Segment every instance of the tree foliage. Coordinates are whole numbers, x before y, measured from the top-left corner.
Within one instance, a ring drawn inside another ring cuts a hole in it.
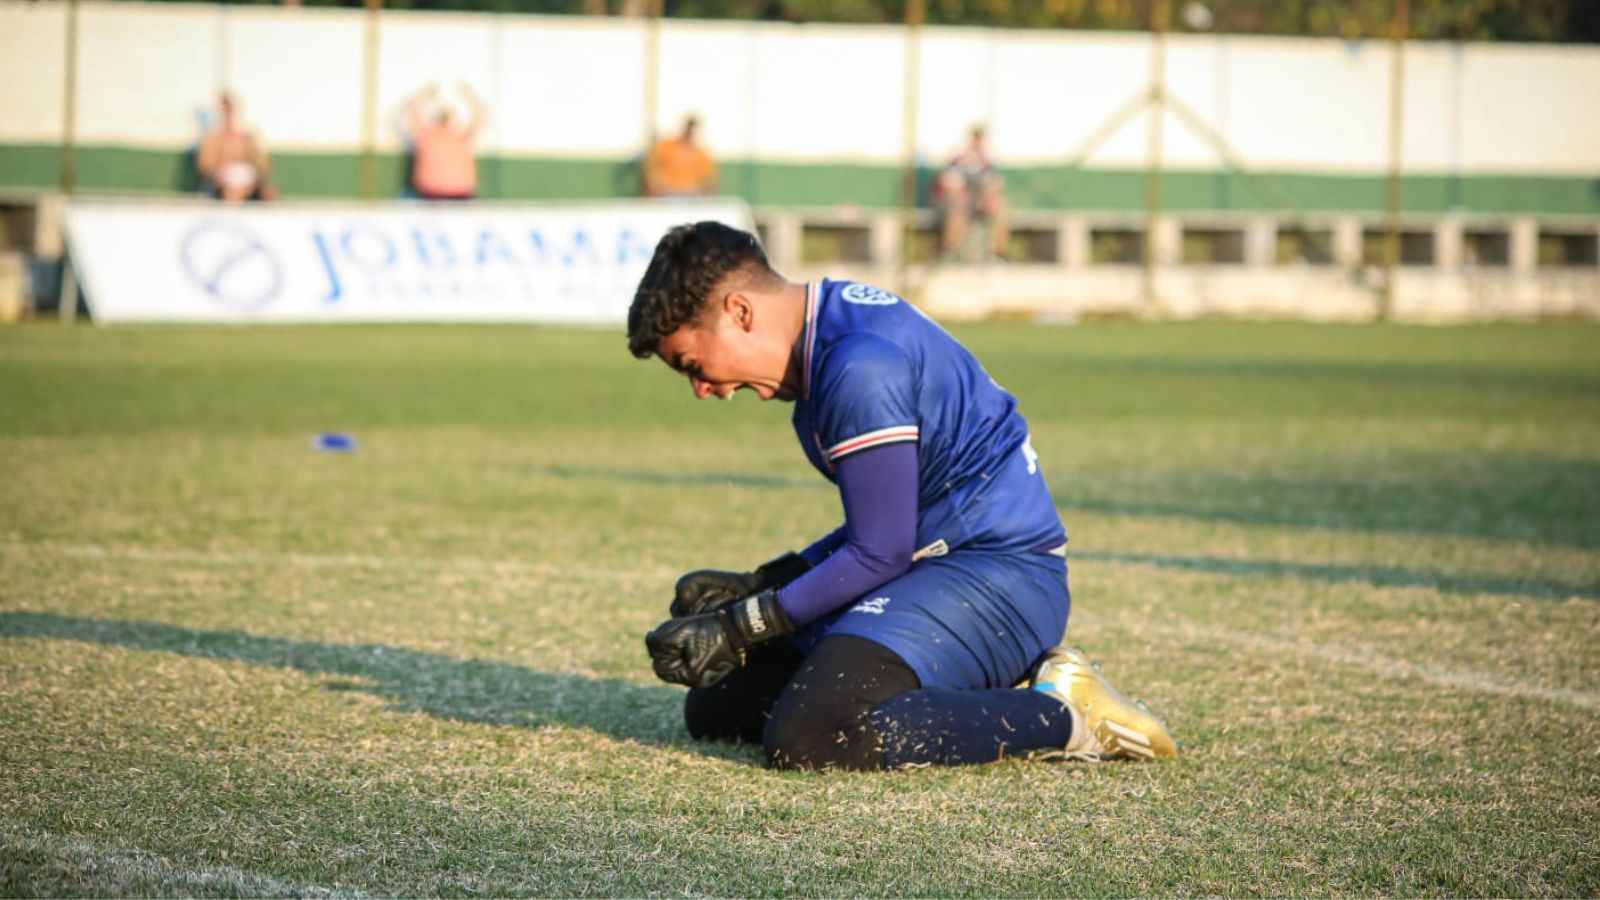
[[[382,0],[385,8],[567,14],[644,15],[657,3],[667,17],[869,24],[905,22],[908,0]],[[1409,35],[1415,39],[1600,43],[1600,0],[1408,0]],[[1172,31],[1315,36],[1353,39],[1387,37],[1397,0],[1170,0]],[[1158,0],[921,0],[928,24],[1025,28],[1148,30]],[[302,0],[309,6],[362,6],[365,0]],[[247,3],[276,3],[284,0],[228,0]]]

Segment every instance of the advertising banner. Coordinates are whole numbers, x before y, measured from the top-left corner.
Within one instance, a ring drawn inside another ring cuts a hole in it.
[[[69,258],[96,322],[342,322],[365,321],[615,323],[623,321],[636,286],[660,237],[675,224],[710,219],[752,231],[750,210],[739,200],[711,199],[548,206],[408,203],[383,206],[339,206],[171,204],[97,201],[71,202],[65,215]]]

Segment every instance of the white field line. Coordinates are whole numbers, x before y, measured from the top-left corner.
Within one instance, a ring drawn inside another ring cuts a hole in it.
[[[555,564],[467,558],[435,558],[346,554],[267,553],[260,552],[163,550],[124,545],[81,544],[12,541],[0,543],[0,552],[26,554],[31,553],[48,557],[136,562],[221,566],[244,565],[309,569],[357,569],[441,571],[488,575],[615,580],[631,577],[670,578],[679,573],[661,568],[626,571],[615,569],[560,566]]]
[[[76,886],[89,889],[91,894],[140,893],[154,889],[159,895],[176,896],[200,894],[246,896],[298,897],[363,897],[368,895],[344,886],[328,886],[291,882],[229,866],[213,865],[190,868],[143,850],[107,846],[81,839],[52,835],[32,829],[5,828],[0,834],[0,852],[14,861],[36,853],[46,859],[38,880],[48,883],[54,876],[47,871],[58,866],[77,874]]]
[[[1446,669],[1416,663],[1364,649],[1278,638],[1190,622],[1180,626],[1156,627],[1184,642],[1212,641],[1230,644],[1247,650],[1322,660],[1391,677],[1416,679],[1439,686],[1479,693],[1563,703],[1589,709],[1600,709],[1600,692],[1561,688],[1550,688],[1476,671]]]

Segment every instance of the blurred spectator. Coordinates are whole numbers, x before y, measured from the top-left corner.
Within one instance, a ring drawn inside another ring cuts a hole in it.
[[[239,116],[237,98],[225,91],[219,97],[220,122],[203,136],[196,166],[204,184],[214,196],[228,202],[275,199],[276,191],[270,181],[270,161],[262,141],[254,132],[243,125]]]
[[[933,191],[934,201],[941,218],[941,248],[943,256],[948,259],[957,257],[965,244],[970,224],[975,220],[987,222],[989,229],[988,253],[1003,258],[1009,239],[1008,209],[1004,193],[1003,177],[995,170],[987,152],[985,128],[979,125],[972,128],[968,145],[950,161],[937,177]]]
[[[471,88],[463,82],[459,91],[468,107],[469,121],[457,121],[452,105],[442,98],[438,84],[431,85],[415,96],[407,105],[405,124],[413,144],[412,187],[418,196],[431,200],[467,200],[475,198],[477,186],[476,140],[486,121],[485,109]]]
[[[647,196],[702,196],[714,193],[717,187],[717,168],[713,159],[697,142],[699,119],[692,115],[686,118],[681,134],[677,138],[669,137],[656,141],[646,158],[644,172],[644,191]]]

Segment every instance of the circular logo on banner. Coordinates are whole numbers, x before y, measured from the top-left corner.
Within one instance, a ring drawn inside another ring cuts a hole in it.
[[[215,220],[200,223],[184,237],[180,251],[181,263],[187,275],[217,303],[239,312],[252,312],[262,308],[274,300],[282,289],[284,277],[282,264],[272,250],[247,228],[235,223]]]
[[[884,290],[861,283],[852,283],[843,288],[840,296],[847,302],[866,305],[891,305],[900,301],[898,297]]]

